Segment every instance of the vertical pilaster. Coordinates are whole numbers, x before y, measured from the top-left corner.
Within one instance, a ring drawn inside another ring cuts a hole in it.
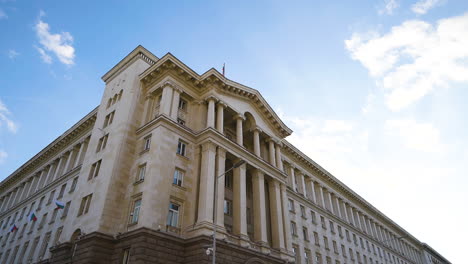
[[[322,205],[323,208],[326,209],[327,209],[325,199],[325,195],[324,190],[325,188],[321,186],[319,186],[320,196],[321,201]]]
[[[210,97],[208,98],[207,99],[208,104],[207,117],[207,127],[215,128],[215,104],[216,100],[214,97]]]
[[[46,180],[46,184],[50,183],[52,181],[54,173],[55,173],[57,163],[58,162],[54,161],[50,164],[50,167],[47,174]]]
[[[141,122],[141,126],[142,126],[147,123],[150,119],[150,113],[152,109],[152,100],[151,96],[146,96],[144,100],[145,100],[144,103],[143,113]]]
[[[165,115],[170,116],[171,106],[172,99],[173,89],[171,86],[166,84],[163,89],[162,93],[162,97],[160,105],[160,113]]]
[[[197,223],[202,223],[206,222],[211,223],[213,222],[213,206],[214,188],[215,166],[216,150],[216,146],[213,142],[209,141],[202,144],[202,150],[200,178],[200,186],[198,206],[198,216]]]
[[[247,212],[246,189],[246,164],[244,164],[239,167],[233,170],[233,229],[233,233],[239,236],[244,239],[248,239],[247,228]]]
[[[227,105],[220,101],[217,105],[216,120],[216,128],[222,135],[224,132],[224,110],[226,106]]]
[[[63,168],[63,173],[61,174],[64,174],[68,172],[70,164],[72,159],[73,149],[71,149],[68,154],[67,159],[67,160],[64,167]]]
[[[287,189],[285,184],[280,184],[281,193],[282,209],[283,222],[284,232],[283,231],[284,236],[284,240],[285,248],[288,252],[292,252],[292,242],[290,226],[289,210],[287,208],[288,199],[287,196]]]
[[[278,144],[275,144],[276,163],[276,167],[281,171],[283,171],[283,164],[281,156],[281,143],[276,143]]]
[[[239,114],[235,116],[236,122],[236,143],[240,145],[241,146],[243,146],[243,121],[246,119],[241,115]]]
[[[291,181],[292,183],[293,190],[296,192],[298,191],[298,189],[296,185],[295,170],[296,169],[292,166],[290,166],[288,167],[289,171],[289,174],[288,172]]]
[[[182,91],[180,89],[176,88],[173,89],[172,103],[170,116],[172,119],[177,121],[179,108],[180,95]]]
[[[284,239],[284,235],[289,235],[284,233],[283,228],[283,213],[281,201],[282,199],[281,193],[280,184],[277,180],[271,179],[269,182],[269,190],[271,222],[272,247],[278,249],[285,249]]]
[[[254,154],[258,157],[261,157],[260,146],[260,133],[262,131],[258,128],[254,128],[253,131],[254,150]]]
[[[316,204],[316,197],[315,192],[314,181],[309,177],[306,178],[306,183],[309,187],[309,195],[308,195],[310,200],[314,203]]]
[[[336,214],[333,209],[333,205],[332,194],[331,192],[327,190],[327,195],[329,208],[328,209],[332,214]]]
[[[84,141],[80,143],[77,155],[76,154],[75,162],[73,166],[73,168],[77,167],[80,163],[80,159],[84,150]]]
[[[217,167],[216,165],[217,171],[215,175],[217,177],[221,175],[223,175],[217,179],[217,209],[216,224],[221,227],[224,228],[224,209],[225,187],[225,166],[226,154],[226,150],[218,146],[217,151]]]
[[[253,203],[254,225],[254,240],[263,244],[267,244],[266,216],[265,203],[264,175],[262,171],[256,169],[254,173],[252,178],[253,192]]]
[[[54,175],[52,181],[56,179],[61,176],[61,167],[63,167],[64,159],[65,161],[66,157],[65,155],[62,155],[59,159]]]
[[[305,179],[304,175],[300,170],[298,174],[299,175],[301,184],[301,189],[303,196],[307,198],[307,193]]]
[[[268,144],[269,142],[269,162],[272,166],[276,166],[275,148],[274,146],[275,144],[273,140],[274,139],[269,139]]]

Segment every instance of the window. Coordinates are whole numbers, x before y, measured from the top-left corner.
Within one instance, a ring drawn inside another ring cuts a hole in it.
[[[365,249],[364,243],[362,237],[360,237],[359,240],[360,240],[360,244],[363,250],[364,249]]]
[[[39,244],[40,237],[36,237],[34,241],[30,250],[28,258],[28,262],[26,263],[32,263],[32,260],[38,244]]]
[[[316,232],[314,232],[314,238],[315,244],[316,246],[320,246],[319,237],[318,233]]]
[[[38,212],[40,210],[45,199],[45,196],[43,196],[44,197],[41,197],[37,208]]]
[[[45,236],[42,243],[41,249],[39,255],[39,259],[42,259],[44,256],[48,247],[49,239],[50,241],[51,232],[47,232]]]
[[[57,215],[58,214],[58,210],[60,209],[57,208],[53,210],[53,213],[51,219],[49,223],[50,224],[54,223]]]
[[[25,244],[24,244],[20,254],[19,263],[22,263],[22,261],[25,255],[29,245],[29,241],[26,241]]]
[[[320,253],[316,252],[316,263],[318,264],[322,264],[322,257]]]
[[[352,241],[350,239],[349,231],[347,230],[345,230],[346,237],[348,241]]]
[[[321,224],[323,229],[326,229],[326,225],[325,218],[322,216],[320,216],[321,220]]]
[[[351,248],[349,248],[349,253],[351,260],[354,260],[354,256],[353,252]]]
[[[295,260],[295,263],[299,262],[298,261],[298,256],[297,252],[298,252],[297,246],[293,245],[292,250]]]
[[[130,255],[130,248],[126,248],[125,250],[124,248],[122,259],[122,264],[127,264],[129,263]]]
[[[26,208],[25,206],[22,210],[18,220],[21,220],[25,213],[26,209]],[[1,223],[0,225],[1,227]]]
[[[368,252],[371,252],[369,244],[369,241],[366,240],[366,245]]]
[[[329,250],[328,238],[325,236],[323,236],[325,248],[327,250]]]
[[[290,226],[291,224],[291,233],[293,236],[297,236],[297,232],[296,223],[292,221],[291,220]]]
[[[294,204],[293,200],[289,199],[288,202],[288,208],[290,212],[294,212]]]
[[[187,101],[186,101],[182,99],[180,99],[179,102],[178,109],[181,110],[186,111],[187,109]]]
[[[26,222],[23,226],[23,228],[21,228],[19,236],[19,240],[23,235],[27,226],[27,224]]]
[[[339,224],[338,226],[338,232],[340,237],[343,238],[342,228]]]
[[[232,179],[233,176],[231,172],[230,172],[226,174],[225,177],[225,188],[232,189],[232,181],[233,177]]]
[[[70,207],[71,201],[67,202],[63,210],[61,218],[66,218],[67,215]]]
[[[338,250],[337,243],[334,239],[332,242],[334,251],[334,253],[339,254]]]
[[[45,213],[42,217],[40,221],[40,223],[38,227],[38,230],[40,230],[44,225],[46,221],[48,213]]]
[[[147,136],[146,136],[143,141],[143,151],[148,151],[150,149],[151,141],[151,135]]]
[[[303,227],[303,237],[305,241],[309,241],[308,231],[306,227]]]
[[[181,170],[176,168],[174,172],[173,179],[173,184],[178,186],[182,186],[184,174],[185,173]]]
[[[34,228],[37,221],[33,221],[32,220],[31,225],[29,232],[30,234],[32,232]]]
[[[136,182],[139,182],[144,180],[146,171],[146,163],[143,163],[145,164],[140,165],[138,169],[138,172]]]
[[[137,199],[139,200],[134,201],[132,211],[130,214],[130,224],[136,224],[138,222],[140,207],[141,209],[141,199]]]
[[[310,213],[311,211],[311,219],[313,224],[316,224],[316,216],[315,212],[311,210]]]
[[[306,218],[306,214],[305,207],[302,205],[300,205],[301,212],[301,216],[304,218]]]
[[[335,234],[335,230],[333,221],[330,220],[329,222],[330,228],[331,233],[334,234]]]
[[[227,215],[232,216],[232,201],[225,199],[224,202],[224,214]]]
[[[344,245],[342,244],[341,243],[341,248],[343,257],[346,258],[347,258],[346,250]]]
[[[331,264],[331,259],[328,255],[326,258],[326,262],[327,264]]]
[[[167,219],[167,225],[170,226],[174,227],[178,227],[179,215],[179,210],[180,206],[177,204],[171,202],[169,206],[169,211]]]
[[[188,144],[182,141],[180,139],[178,143],[177,151],[176,153],[182,156],[186,156],[186,145]]]
[[[77,217],[88,212],[90,205],[92,197],[92,194],[91,194],[82,198],[81,204],[79,209]]]
[[[309,264],[310,262],[310,251],[306,249],[304,249],[304,254],[305,264]]]
[[[357,250],[356,252],[356,256],[358,263],[361,263],[361,257],[359,252]]]
[[[62,185],[58,196],[57,199],[59,199],[63,197],[66,187],[67,184],[66,183]]]
[[[72,191],[73,193],[77,185],[78,179],[78,177],[75,177],[72,182],[72,184],[69,191],[71,193]]]
[[[63,230],[63,226],[62,226],[58,228],[54,238],[53,245],[57,245],[59,241],[60,237],[61,234]]]
[[[53,201],[55,193],[55,190],[54,190],[50,193],[49,198],[47,204],[48,205]]]
[[[107,127],[108,125],[112,124],[115,113],[115,111],[112,112],[107,115],[106,116],[104,121],[103,128]]]
[[[95,177],[97,177],[100,169],[101,163],[102,160],[100,160],[98,161],[93,164],[92,164],[90,172],[88,178],[88,180],[90,180]]]
[[[353,233],[353,241],[356,246],[358,245],[356,234]]]
[[[104,149],[105,149],[105,148],[107,144],[109,134],[107,134],[99,139],[97,147],[96,152],[98,152]]]

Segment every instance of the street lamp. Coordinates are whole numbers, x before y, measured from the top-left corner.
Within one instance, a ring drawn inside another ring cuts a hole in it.
[[[215,176],[214,189],[214,197],[213,201],[214,207],[213,228],[213,243],[212,248],[208,248],[207,252],[211,250],[212,254],[212,263],[215,264],[216,262],[216,245],[217,221],[217,190],[218,178],[222,177],[223,176],[230,171],[243,165],[245,162],[244,160],[240,160],[237,162],[230,168],[220,175],[219,174],[216,178]]]

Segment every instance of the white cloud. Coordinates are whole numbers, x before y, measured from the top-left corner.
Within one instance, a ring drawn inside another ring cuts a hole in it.
[[[56,55],[59,61],[67,65],[71,65],[74,64],[75,53],[75,49],[72,45],[73,41],[72,35],[68,32],[64,32],[57,34],[51,34],[49,24],[45,23],[40,19],[45,15],[41,10],[39,22],[34,27],[40,43],[43,47],[37,48],[44,62],[49,63],[52,61],[50,55],[47,54],[47,52],[51,52]]]
[[[4,10],[0,8],[0,20],[3,19],[7,19],[8,17],[8,16],[4,11]]]
[[[10,119],[9,117],[11,114],[10,112],[4,103],[0,100],[0,127],[4,124],[6,124],[7,129],[11,132],[14,133],[16,133],[18,126],[15,122]]]
[[[440,152],[443,150],[443,146],[440,140],[440,133],[438,129],[434,125],[430,123],[419,123],[411,119],[396,119],[394,120],[387,120],[385,123],[385,132],[390,136],[396,136],[400,138],[404,143],[406,147],[415,150],[426,152]]]
[[[468,13],[461,16],[439,20],[435,26],[421,20],[411,20],[393,28],[387,34],[381,35],[374,32],[363,34],[354,33],[350,39],[344,42],[353,59],[358,61],[368,69],[370,75],[375,78],[379,86],[384,89],[386,104],[392,111],[398,111],[416,102],[435,89],[449,86],[455,82],[468,82],[468,22]]]
[[[16,51],[17,50],[10,49],[8,52],[8,56],[10,59],[14,59],[16,57],[20,55],[21,54]]]
[[[442,2],[441,0],[421,0],[412,5],[411,9],[414,13],[419,14],[425,14],[431,9]]]
[[[41,56],[42,61],[48,64],[51,64],[52,63],[52,59],[51,56],[50,56],[41,48],[35,46],[36,50],[38,51]]]
[[[342,132],[351,131],[353,128],[351,123],[346,121],[340,120],[326,120],[323,127],[323,132],[327,133],[331,133]]]
[[[383,14],[392,15],[395,8],[399,7],[399,3],[395,0],[385,0],[384,3],[384,7],[379,10],[379,14]]]
[[[0,151],[0,164],[3,164],[4,162],[8,156],[8,155],[5,151],[1,150]]]

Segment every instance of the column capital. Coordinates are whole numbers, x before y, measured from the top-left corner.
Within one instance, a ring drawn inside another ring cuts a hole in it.
[[[213,141],[209,140],[207,141],[206,141],[201,144],[202,148],[202,152],[209,151],[216,151],[216,148],[217,146]]]
[[[254,128],[250,129],[251,132],[255,132],[255,131],[259,133],[262,133],[264,131],[262,129],[257,126]]]
[[[217,103],[217,107],[221,107],[226,108],[227,106],[228,105],[224,102],[220,100],[218,100]]]
[[[208,96],[203,100],[206,102],[215,101],[213,102],[217,102],[220,100],[213,95],[210,95]]]
[[[178,87],[178,85],[174,82],[171,80],[167,80],[163,82],[158,88],[164,88],[169,87],[173,89],[179,88]]]
[[[217,154],[220,156],[225,157],[226,155],[226,151],[227,153],[226,149],[220,146],[217,146]]]
[[[234,117],[235,120],[241,119],[243,121],[247,120],[246,119],[243,114],[239,113],[237,113]]]

